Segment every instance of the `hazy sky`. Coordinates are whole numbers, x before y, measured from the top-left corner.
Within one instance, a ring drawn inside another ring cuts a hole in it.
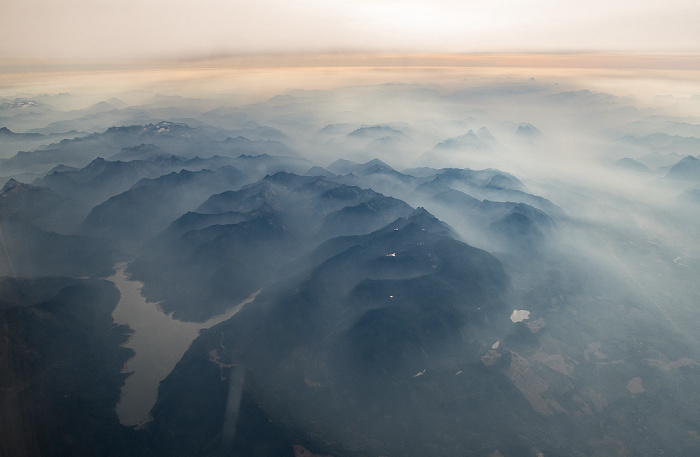
[[[428,0],[348,0],[344,1],[314,0],[277,1],[201,0],[197,2],[171,0],[0,0],[0,60],[119,62],[134,60],[196,59],[246,53],[325,52],[363,52],[430,53],[586,51],[655,53],[660,52],[700,53],[700,3],[696,0],[527,0]]]

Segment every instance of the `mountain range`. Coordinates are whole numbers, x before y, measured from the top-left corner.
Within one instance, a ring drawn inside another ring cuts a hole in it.
[[[136,107],[115,98],[70,112],[55,113],[50,96],[4,100],[0,105],[0,136],[27,147],[0,161],[0,412],[0,454],[23,456],[103,455],[120,456],[518,456],[696,455],[700,449],[700,346],[696,335],[698,171],[694,137],[644,130],[659,123],[629,106],[631,99],[588,91],[563,91],[530,80],[450,91],[410,85],[344,88],[333,91],[294,91],[243,107],[217,106],[218,101],[159,95]],[[514,99],[536,112],[531,116],[497,118],[486,111]],[[600,127],[602,131],[586,147],[603,157],[566,162],[576,156],[565,149]],[[126,421],[128,404],[143,406],[145,416]],[[547,108],[568,117],[552,120],[541,114]],[[17,130],[20,115],[38,127]],[[408,114],[405,96],[422,108]],[[110,127],[95,128],[111,119],[127,119]],[[664,165],[652,166],[649,154],[658,154]],[[575,126],[565,135],[555,131],[562,124]],[[609,126],[615,115],[631,121]],[[82,125],[73,135],[62,128]]]

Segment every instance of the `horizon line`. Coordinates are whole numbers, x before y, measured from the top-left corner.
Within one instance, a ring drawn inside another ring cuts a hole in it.
[[[572,51],[568,52],[489,52],[467,53],[380,53],[343,52],[319,53],[272,53],[238,54],[183,57],[178,59],[138,59],[107,62],[93,61],[57,61],[7,60],[0,64],[0,73],[31,73],[85,71],[99,71],[200,68],[239,68],[243,69],[264,68],[336,68],[349,67],[353,68],[370,67],[405,68],[478,67],[509,68],[551,68],[669,70],[700,70],[700,54],[687,52],[617,52]]]

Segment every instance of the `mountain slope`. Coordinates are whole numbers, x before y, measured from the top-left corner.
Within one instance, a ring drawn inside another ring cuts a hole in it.
[[[197,454],[208,443],[225,450],[239,441],[234,430],[230,443],[215,436],[227,414],[221,407],[228,386],[234,389],[227,394],[240,396],[258,404],[262,413],[278,426],[277,439],[287,440],[288,449],[297,442],[321,451],[333,442],[334,453],[366,454],[404,452],[421,454],[430,444],[419,445],[413,438],[403,442],[391,430],[405,422],[402,416],[409,410],[424,411],[433,418],[434,406],[447,399],[437,391],[426,392],[427,385],[415,373],[469,365],[478,360],[478,354],[509,322],[499,293],[507,286],[507,279],[498,261],[488,254],[450,238],[450,229],[422,209],[371,234],[329,240],[337,249],[320,248],[326,254],[312,256],[320,265],[262,294],[257,303],[203,335],[193,345],[178,366],[162,384],[160,398],[153,412],[155,437],[174,455]],[[181,419],[185,407],[207,422],[194,434]],[[194,389],[208,392],[208,396],[178,400]],[[211,353],[229,367],[220,372],[210,361]],[[245,430],[250,412],[244,411],[238,423]],[[202,374],[194,385],[189,374],[194,369]],[[431,443],[433,426],[420,433]],[[178,437],[166,443],[166,436]]]

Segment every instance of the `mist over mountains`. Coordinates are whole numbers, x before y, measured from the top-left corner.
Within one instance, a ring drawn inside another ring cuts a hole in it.
[[[409,84],[351,86],[322,91],[294,90],[248,105],[152,94],[127,104],[128,94],[110,94],[89,103],[71,94],[24,96],[0,100],[0,401],[1,453],[9,455],[293,456],[466,455],[492,456],[695,455],[700,451],[700,340],[697,332],[700,259],[700,118],[673,114],[692,99],[654,108],[637,106],[636,99],[531,80],[465,81],[462,88]],[[126,396],[150,407],[146,417],[131,417],[117,406]],[[126,310],[128,304],[156,310],[158,324]],[[144,365],[129,365],[138,357],[151,357]]]

